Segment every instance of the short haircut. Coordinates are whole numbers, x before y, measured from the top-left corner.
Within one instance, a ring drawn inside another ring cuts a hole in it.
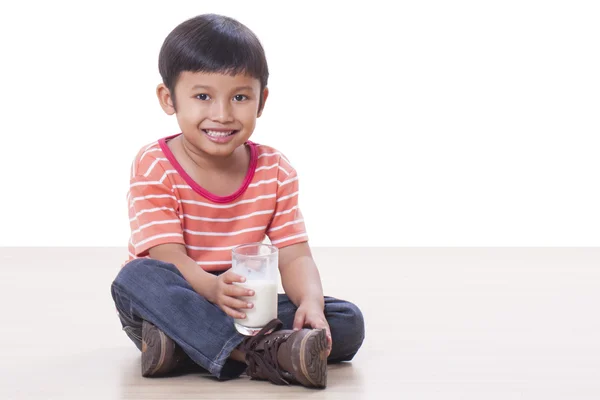
[[[264,49],[255,34],[247,27],[233,18],[214,14],[203,14],[185,21],[176,27],[166,38],[161,48],[159,56],[159,69],[163,82],[172,94],[172,98],[175,105],[175,94],[174,89],[180,74],[184,71],[214,73],[222,73],[234,75],[243,74],[256,78],[260,81],[261,89],[259,105],[259,110],[264,106],[263,91],[267,84],[269,73]]]

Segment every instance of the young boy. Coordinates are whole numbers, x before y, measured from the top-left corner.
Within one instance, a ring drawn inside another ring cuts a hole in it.
[[[351,361],[363,342],[365,325],[360,310],[351,303],[323,296],[319,273],[311,255],[307,235],[298,203],[298,180],[296,172],[287,159],[275,149],[249,141],[268,96],[268,69],[264,51],[258,39],[246,26],[231,18],[211,14],[198,16],[180,24],[166,37],[159,56],[159,69],[163,82],[156,88],[160,105],[167,114],[176,116],[181,133],[161,139],[142,148],[133,162],[128,197],[131,232],[128,263],[122,268],[112,285],[111,290],[123,328],[142,353],[142,376],[164,375],[190,364],[198,365],[220,379],[235,378],[245,371],[252,379],[269,380],[276,384],[294,384],[322,388],[326,386],[327,362]],[[231,272],[231,249],[240,244],[263,241],[266,235],[279,250],[279,270],[285,293],[278,296],[278,317],[255,336],[243,336],[235,330],[233,318],[245,318],[244,311],[254,306],[239,299],[254,293],[232,283],[244,281],[242,277]]]

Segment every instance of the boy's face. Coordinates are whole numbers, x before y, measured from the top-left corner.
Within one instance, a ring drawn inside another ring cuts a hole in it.
[[[234,76],[216,73],[202,73],[185,71],[180,74],[174,90],[176,109],[173,105],[173,96],[163,83],[157,87],[157,94],[163,110],[169,115],[176,114],[177,120],[186,141],[201,152],[213,156],[228,156],[233,153],[235,149],[246,142],[254,131],[256,120],[263,113],[259,108],[259,102],[261,93],[259,80],[245,75],[238,75]],[[264,92],[263,108],[269,91],[265,88]]]

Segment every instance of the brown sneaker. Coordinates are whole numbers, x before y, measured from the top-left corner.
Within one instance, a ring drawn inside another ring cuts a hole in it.
[[[257,335],[245,339],[240,348],[241,351],[246,353],[246,360],[248,364],[247,373],[252,379],[268,380],[275,384],[283,385],[293,383],[301,384],[307,387],[325,388],[327,381],[327,344],[326,331],[322,329],[303,329],[298,331],[288,330],[280,330],[283,325],[281,321],[275,319],[265,326]]]
[[[144,320],[142,327],[142,355],[141,364],[143,377],[155,377],[165,375],[174,371],[179,367],[183,365],[188,357],[178,345],[162,331],[149,322]]]

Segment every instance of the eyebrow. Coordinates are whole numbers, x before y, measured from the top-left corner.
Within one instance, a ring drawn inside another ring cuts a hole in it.
[[[192,87],[192,90],[201,89],[213,89],[209,86],[201,85],[197,84]]]
[[[242,86],[234,88],[234,91],[242,91],[244,90],[253,91],[254,88],[250,86]]]
[[[209,86],[197,84],[192,87],[192,90],[203,89],[207,90],[214,89],[210,86]],[[250,86],[240,86],[233,89],[234,92],[245,90],[253,91],[253,88]]]

